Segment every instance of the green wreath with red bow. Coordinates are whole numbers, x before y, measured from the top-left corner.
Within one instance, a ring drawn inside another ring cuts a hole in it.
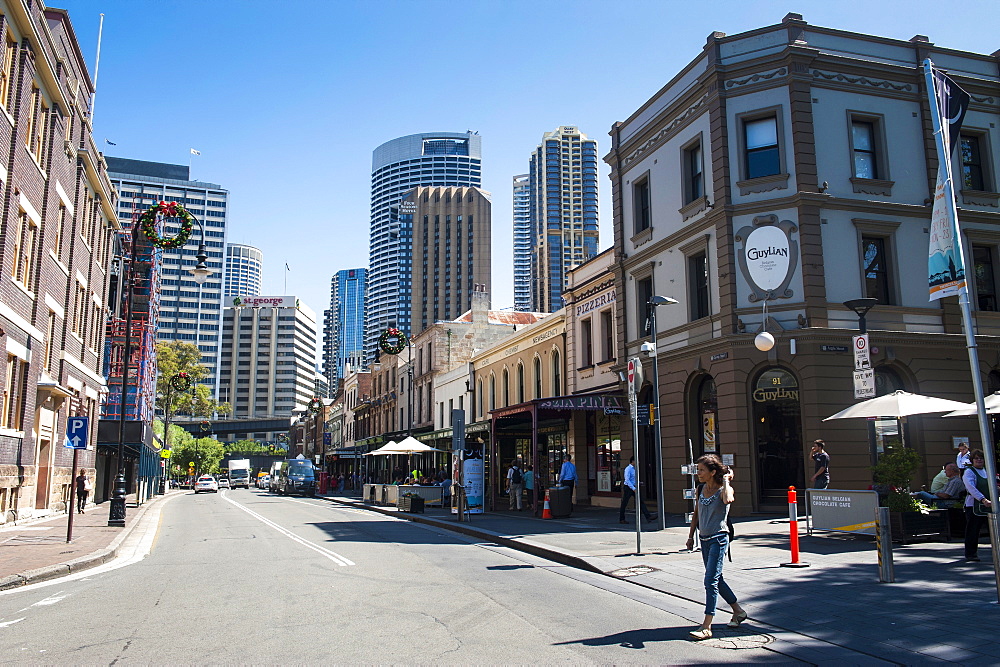
[[[380,335],[378,342],[378,346],[384,353],[392,355],[398,355],[407,345],[408,341],[406,335],[400,330],[394,327],[390,327]],[[395,342],[390,342],[391,339],[395,339]]]
[[[313,397],[309,402],[307,406],[308,411],[312,414],[318,414],[322,408],[322,400],[318,397]]]
[[[139,219],[141,231],[154,247],[165,249],[176,249],[185,245],[192,233],[194,218],[190,213],[176,202],[169,202],[161,201],[145,212]],[[158,217],[167,218],[180,218],[180,229],[177,235],[171,238],[162,238],[157,231],[156,225]]]
[[[184,392],[188,391],[191,387],[192,383],[192,379],[189,373],[185,372],[180,372],[170,378],[170,384],[173,389],[177,391]]]

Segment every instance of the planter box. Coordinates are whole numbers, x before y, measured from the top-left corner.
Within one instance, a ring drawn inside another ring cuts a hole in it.
[[[405,496],[398,499],[398,508],[400,511],[414,513],[424,513],[425,502],[423,498],[419,497],[407,497]]]
[[[890,512],[890,519],[891,534],[893,541],[905,544],[915,538],[935,537],[946,541],[950,541],[948,510],[932,510],[927,514],[916,512]]]

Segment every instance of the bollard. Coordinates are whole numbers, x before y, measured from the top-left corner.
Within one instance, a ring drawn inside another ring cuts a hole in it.
[[[809,563],[800,562],[798,525],[797,514],[797,494],[794,486],[790,486],[788,492],[789,515],[790,527],[790,543],[792,555],[791,562],[785,563],[781,563],[781,567],[808,567]]]
[[[880,583],[894,583],[894,571],[890,523],[890,510],[886,507],[878,507],[876,513],[876,533],[879,571]]]

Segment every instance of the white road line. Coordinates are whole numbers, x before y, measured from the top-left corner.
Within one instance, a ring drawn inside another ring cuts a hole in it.
[[[35,603],[30,606],[47,606],[55,604],[69,596],[69,594],[62,591],[60,592],[48,597]]]
[[[10,621],[4,622],[0,622],[0,628],[2,628],[10,626],[18,622],[25,620],[26,616],[21,618]]]
[[[223,499],[286,536],[296,542],[316,552],[341,566],[355,565],[354,562],[321,546],[315,544],[298,536],[272,521],[266,518],[241,504],[233,500],[224,494]]]

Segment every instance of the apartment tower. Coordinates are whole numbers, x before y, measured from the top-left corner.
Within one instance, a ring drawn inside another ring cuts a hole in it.
[[[365,303],[368,271],[365,267],[338,271],[331,280],[331,296],[330,307],[324,314],[323,359],[323,372],[329,384],[329,391],[332,396],[336,396],[348,365],[356,369],[364,365]]]
[[[530,194],[530,182],[528,174],[513,176],[513,239],[514,311],[531,311],[531,237]]]
[[[243,244],[230,243],[226,247],[224,297],[249,296],[255,296],[261,294],[261,281],[263,257],[262,251],[255,247]]]

